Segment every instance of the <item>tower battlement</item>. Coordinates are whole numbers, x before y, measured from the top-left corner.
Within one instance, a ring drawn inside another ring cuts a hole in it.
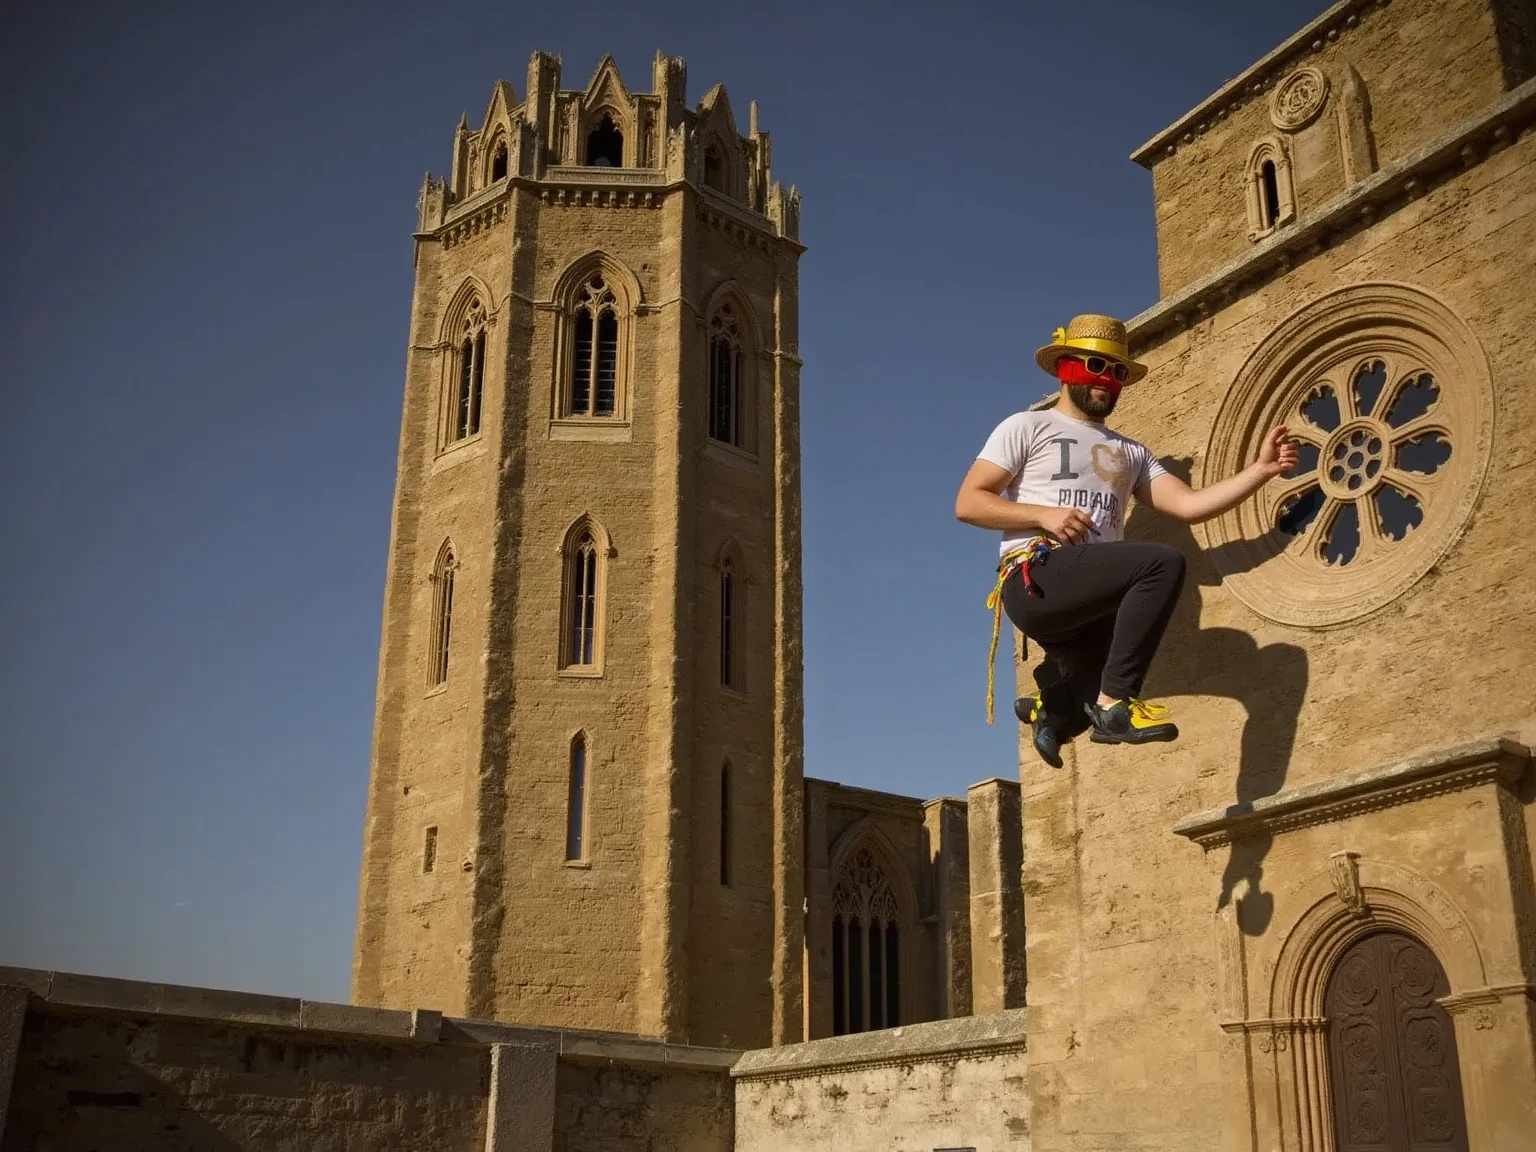
[[[766,224],[779,238],[798,239],[799,194],[793,187],[787,190],[771,178],[771,136],[759,127],[756,101],[749,105],[746,132],[742,133],[724,86],[716,84],[692,109],[686,105],[686,63],[658,52],[653,64],[651,92],[630,92],[611,56],[603,57],[584,89],[561,89],[561,58],[537,51],[530,60],[524,98],[520,102],[510,82],[497,80],[479,128],[471,127],[466,113],[455,130],[450,170],[446,178],[428,173],[421,193],[419,228],[425,234],[456,223],[514,185],[531,185],[563,203],[654,206],[658,194],[686,183],[728,210],[745,210],[748,220]]]

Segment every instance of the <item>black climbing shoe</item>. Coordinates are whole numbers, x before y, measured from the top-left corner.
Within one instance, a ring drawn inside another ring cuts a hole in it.
[[[1107,744],[1120,743],[1136,744],[1175,740],[1178,736],[1177,726],[1166,719],[1170,712],[1166,706],[1148,703],[1137,699],[1119,700],[1106,708],[1093,703],[1086,704],[1085,708],[1092,723],[1091,742]]]
[[[1032,743],[1038,755],[1052,768],[1059,769],[1063,766],[1059,748],[1064,741],[1060,735],[1058,722],[1044,711],[1039,695],[1017,698],[1014,707],[1016,715],[1021,722],[1030,726],[1032,730]]]

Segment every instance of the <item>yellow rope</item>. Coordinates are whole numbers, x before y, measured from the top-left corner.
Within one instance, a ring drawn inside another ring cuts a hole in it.
[[[987,724],[992,725],[994,717],[995,675],[995,658],[1000,638],[1003,608],[1002,595],[1003,587],[1015,568],[1028,565],[1053,548],[1055,543],[1044,537],[1032,537],[1017,548],[1010,551],[1002,557],[998,570],[998,578],[986,602],[986,607],[993,612],[993,624],[987,669]]]

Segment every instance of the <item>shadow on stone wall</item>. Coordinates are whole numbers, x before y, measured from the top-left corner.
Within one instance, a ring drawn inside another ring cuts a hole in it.
[[[1307,651],[1286,642],[1260,646],[1249,633],[1233,628],[1200,626],[1200,598],[1192,586],[1215,587],[1221,583],[1220,570],[1239,571],[1245,563],[1235,549],[1202,549],[1189,525],[1138,507],[1127,523],[1126,538],[1158,541],[1178,547],[1188,561],[1187,583],[1149,676],[1148,697],[1166,698],[1199,694],[1235,699],[1246,712],[1235,782],[1235,807],[1241,808],[1284,787],[1309,676]],[[1262,890],[1263,864],[1271,845],[1271,837],[1254,835],[1231,846],[1217,907],[1238,899],[1238,921],[1246,934],[1261,935],[1267,928],[1273,913],[1273,895]],[[1190,483],[1192,461],[1186,457],[1161,461],[1169,471]],[[1221,570],[1214,561],[1217,551],[1223,551]]]

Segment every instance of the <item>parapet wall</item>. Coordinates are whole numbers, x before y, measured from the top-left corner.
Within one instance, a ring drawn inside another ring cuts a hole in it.
[[[517,1027],[423,1011],[397,1011],[0,966],[0,1152],[47,1148],[56,1152],[125,1148],[155,1152],[306,1152],[328,1146],[363,1152],[429,1147],[438,1152],[624,1152],[660,1147],[686,1152],[728,1152],[732,1145],[732,1088],[728,1072],[739,1053],[608,1034]]]
[[[939,1149],[945,1152],[1030,1152],[1026,1040],[1027,1009],[1019,1008],[986,1015],[931,1022],[744,1053],[734,1068],[736,1133],[735,1152],[890,1152],[894,1149]]]

